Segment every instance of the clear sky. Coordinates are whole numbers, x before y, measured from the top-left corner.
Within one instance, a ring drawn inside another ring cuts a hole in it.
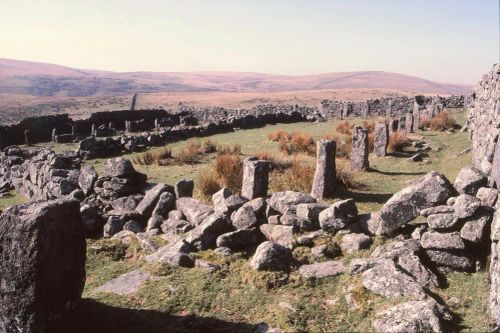
[[[499,59],[499,0],[133,0],[0,0],[0,57],[54,63],[73,67],[122,71],[244,71],[286,74],[313,74],[327,72],[365,70],[379,70],[405,73],[443,82],[474,83]]]

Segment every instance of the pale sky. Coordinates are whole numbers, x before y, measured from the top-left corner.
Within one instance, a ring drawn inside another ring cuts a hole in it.
[[[314,74],[328,72],[366,70],[380,70],[404,73],[442,82],[474,83],[499,60],[499,0],[229,0],[34,0],[0,0],[0,57],[53,63],[72,67],[121,71],[243,71],[282,74]]]

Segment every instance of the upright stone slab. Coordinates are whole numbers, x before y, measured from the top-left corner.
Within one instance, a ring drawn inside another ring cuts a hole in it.
[[[57,131],[55,127],[52,131],[52,136],[51,134],[52,142],[55,142],[56,141]]]
[[[369,105],[367,101],[365,102],[363,102],[362,105],[361,116],[365,119],[367,119],[369,115]]]
[[[78,135],[77,127],[76,126],[72,126],[72,136],[75,137]]]
[[[95,136],[96,134],[96,128],[95,124],[92,124],[91,127],[91,136]]]
[[[131,130],[131,122],[129,121],[125,121],[125,130],[126,132],[130,132]]]
[[[159,121],[157,118],[154,120],[154,125],[155,129],[159,130],[158,129],[160,128]]]
[[[392,107],[393,103],[392,99],[389,99],[387,102],[386,116],[392,116]]]
[[[419,129],[420,123],[420,113],[419,108],[415,108],[413,112],[413,130],[415,131]]]
[[[413,129],[414,123],[414,119],[413,114],[409,113],[406,114],[405,125],[405,129],[406,133],[413,133],[414,131],[414,127]]]
[[[75,307],[79,301],[85,284],[85,268],[86,250],[85,233],[80,214],[79,202],[71,200],[55,200],[13,206],[5,210],[0,217],[0,332],[51,332],[56,322]]]
[[[109,122],[108,125],[108,129],[114,129],[114,125],[113,122]]]
[[[29,146],[30,142],[29,137],[30,132],[29,130],[25,130],[24,133],[25,145],[28,146]]]
[[[336,173],[335,168],[336,142],[331,140],[319,140],[317,143],[316,168],[312,186],[311,195],[316,199],[321,200],[334,194],[335,188]]]
[[[389,139],[389,127],[387,123],[383,122],[377,122],[375,128],[374,148],[374,152],[376,156],[386,156]]]
[[[242,187],[242,196],[250,200],[255,198],[262,197],[266,197],[268,188],[269,168],[269,162],[264,160],[258,160],[255,158],[246,158],[244,162],[243,178]]]
[[[405,129],[406,117],[404,116],[400,116],[400,118],[398,124],[398,131],[403,131],[404,133]]]
[[[193,179],[181,179],[176,183],[174,188],[176,197],[178,198],[185,197],[193,197],[194,183]]]
[[[391,118],[389,121],[389,135],[391,135],[396,132],[398,131],[399,125],[399,120],[397,119]]]
[[[359,126],[355,126],[352,131],[352,142],[351,161],[351,165],[354,169],[359,170],[364,170],[368,169],[369,165],[368,155],[369,153],[368,140],[368,130],[363,128]]]

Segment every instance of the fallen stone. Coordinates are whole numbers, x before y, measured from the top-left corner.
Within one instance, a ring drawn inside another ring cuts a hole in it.
[[[150,217],[162,193],[167,192],[174,193],[172,186],[163,183],[159,183],[153,187],[153,188],[146,192],[145,196],[137,206],[135,210],[139,213],[146,218]]]
[[[425,292],[415,279],[409,275],[397,269],[394,263],[386,263],[382,264],[379,264],[361,274],[361,280],[364,287],[369,290],[378,295],[388,298],[407,296],[414,297],[418,299],[424,299],[426,296]]]
[[[307,231],[314,230],[318,229],[319,226],[317,222],[316,223],[309,219],[303,218],[296,215],[292,213],[287,212],[280,217],[279,222],[284,225],[289,226],[293,226],[295,230],[302,231],[302,230]]]
[[[186,197],[176,199],[176,206],[177,210],[181,211],[182,213],[190,223],[196,226],[200,224],[203,220],[213,213],[213,208],[210,206],[203,203],[196,199],[187,197]]]
[[[481,199],[481,204],[484,206],[490,207],[494,207],[496,203],[498,195],[498,190],[491,188],[481,187],[477,192],[477,198]]]
[[[293,260],[292,254],[290,249],[284,246],[275,243],[270,241],[266,241],[261,244],[257,247],[256,251],[250,262],[251,267],[256,270],[285,271],[289,270],[292,264]]]
[[[308,278],[323,278],[327,277],[336,276],[345,272],[345,268],[341,260],[337,260],[335,261],[329,261],[318,263],[303,265],[299,268],[299,272],[303,277]]]
[[[354,274],[359,274],[372,268],[380,264],[391,264],[392,260],[391,259],[377,258],[355,258],[350,261],[349,266],[349,274],[353,275]]]
[[[216,241],[217,248],[224,247],[228,248],[231,250],[239,250],[247,248],[253,246],[257,245],[262,239],[262,234],[255,228],[251,229],[242,229],[223,234],[218,237]]]
[[[448,267],[454,270],[461,271],[471,271],[475,268],[475,263],[473,254],[466,251],[454,251],[438,250],[426,249],[425,251],[430,260],[438,266]]]
[[[204,220],[200,225],[189,231],[186,241],[190,244],[196,249],[201,251],[209,249],[214,249],[216,246],[216,241],[219,236],[231,230],[231,226],[228,220],[223,216],[213,214]]]
[[[259,228],[262,233],[268,240],[281,245],[286,246],[291,246],[294,240],[293,233],[293,226],[288,226],[269,224],[263,224]]]
[[[340,201],[336,202],[326,209],[323,210],[319,215],[319,219],[320,227],[325,231],[330,232],[334,232],[338,230],[342,229],[346,227],[353,222],[354,222],[357,216],[358,212],[356,205],[353,199],[347,199]]]
[[[452,206],[444,205],[440,205],[438,206],[432,207],[425,209],[421,210],[420,213],[421,216],[427,217],[431,215],[439,214],[454,213],[454,210]]]
[[[396,193],[388,200],[377,214],[372,214],[372,220],[368,223],[372,226],[370,228],[376,234],[386,234],[391,233],[412,220],[418,216],[421,210],[442,204],[451,196],[454,190],[452,186],[446,178],[438,172],[432,171],[406,188]]]
[[[399,257],[398,264],[405,272],[414,277],[417,282],[423,287],[428,287],[432,286],[439,287],[439,280],[437,276],[431,271],[423,265],[419,257],[415,255],[408,255]]]
[[[384,311],[378,314],[372,325],[375,332],[386,333],[397,333],[401,332],[412,333],[418,333],[431,332],[440,333],[445,331],[442,322],[442,315],[440,310],[436,303],[428,300],[422,300],[418,301],[409,301],[395,305]]]
[[[471,166],[464,166],[460,171],[458,175],[455,180],[454,186],[458,193],[461,194],[475,195],[479,189],[487,184],[487,177],[482,171]]]
[[[202,269],[210,273],[213,273],[217,271],[221,270],[221,266],[217,264],[204,260],[200,259],[196,259],[195,262],[195,267],[201,268]]]
[[[288,211],[294,213],[292,212],[296,212],[297,205],[304,203],[315,203],[316,201],[313,197],[308,194],[303,193],[299,192],[289,191],[284,191],[282,192],[274,192],[269,200],[269,204],[271,208],[282,214]]]
[[[460,232],[460,236],[464,239],[473,243],[479,243],[483,239],[485,235],[486,227],[491,219],[491,212],[485,209],[479,209],[477,213],[467,219],[462,228]]]
[[[169,212],[174,208],[175,204],[175,198],[173,194],[169,192],[163,192],[160,196],[157,202],[155,207],[152,212],[151,216],[147,223],[146,232],[153,229],[160,228],[162,224],[168,217]]]
[[[372,258],[382,258],[396,260],[402,256],[418,254],[422,248],[419,240],[408,239],[401,241],[393,241],[389,243],[381,245],[375,248],[371,255]]]
[[[142,270],[143,269],[138,269],[133,271],[123,274],[116,278],[109,281],[103,285],[97,288],[95,291],[112,293],[120,295],[128,295],[136,293],[143,284],[153,277],[149,273]]]
[[[84,194],[87,195],[93,192],[93,189],[94,185],[98,178],[98,174],[92,166],[87,166],[83,168],[82,168],[79,176],[78,183]]]
[[[319,228],[319,215],[321,212],[329,207],[327,204],[319,203],[305,203],[297,205],[296,210],[296,215],[301,218],[309,220]]]
[[[437,214],[429,215],[427,218],[427,222],[430,228],[437,230],[448,230],[452,229],[458,224],[459,220],[457,216],[453,213],[445,213],[443,214]]]
[[[481,205],[481,200],[473,196],[465,194],[461,194],[463,195],[458,196],[453,206],[455,211],[456,216],[459,218],[466,218],[472,216],[477,210]]]
[[[351,233],[352,234],[347,234],[343,236],[340,246],[343,252],[348,253],[352,253],[369,247],[371,243],[371,238],[365,234],[361,234]]]
[[[146,256],[145,260],[148,262],[159,262],[171,266],[188,267],[194,267],[194,262],[188,255],[191,249],[191,245],[183,240],[179,240],[173,243],[170,243],[162,247],[156,252],[150,255]]]
[[[456,250],[465,249],[465,244],[460,236],[460,233],[458,232],[441,233],[433,231],[427,231],[422,235],[421,240],[421,244],[424,249],[441,249]]]
[[[250,229],[256,227],[258,223],[258,220],[254,211],[251,207],[246,206],[238,209],[231,217],[232,222],[233,226],[237,229]]]

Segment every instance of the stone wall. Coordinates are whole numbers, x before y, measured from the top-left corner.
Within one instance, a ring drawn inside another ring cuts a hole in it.
[[[53,128],[58,135],[70,133],[73,126],[80,137],[90,136],[93,124],[97,128],[111,124],[115,130],[126,130],[126,123],[136,122],[142,125],[135,131],[145,131],[152,130],[158,127],[172,127],[179,125],[195,126],[199,124],[230,124],[234,127],[241,128],[254,128],[268,124],[293,122],[326,120],[335,117],[353,117],[400,116],[409,113],[420,112],[429,117],[433,116],[445,106],[452,107],[463,107],[465,96],[452,96],[446,99],[436,96],[432,97],[417,96],[413,97],[389,97],[356,102],[350,101],[323,100],[320,106],[278,105],[271,104],[259,105],[249,109],[229,109],[220,107],[198,108],[181,105],[175,110],[125,110],[93,113],[89,118],[80,120],[71,119],[67,114],[59,115],[52,115],[25,119],[17,124],[6,126],[0,126],[0,148],[24,143],[24,130],[29,130],[30,143],[46,142],[51,141]]]
[[[496,145],[499,133],[500,121],[500,67],[497,63],[488,73],[483,76],[476,90],[476,98],[474,102],[474,106],[470,111],[468,117],[469,126],[472,136],[472,144],[473,164],[484,172],[489,176],[497,177],[497,184],[499,179],[494,173],[492,176],[494,157],[495,157]]]

